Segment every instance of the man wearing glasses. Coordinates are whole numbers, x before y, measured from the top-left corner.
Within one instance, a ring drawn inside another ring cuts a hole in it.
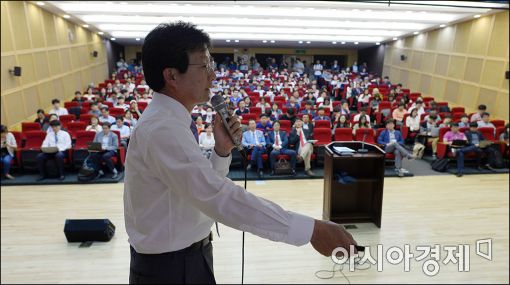
[[[328,257],[337,246],[348,248],[356,243],[350,234],[342,227],[333,223],[322,221],[283,209],[270,201],[260,199],[226,178],[231,160],[231,151],[235,146],[221,123],[221,119],[217,114],[214,124],[214,136],[216,143],[209,162],[203,155],[195,138],[190,112],[196,104],[203,104],[209,100],[209,93],[215,74],[211,64],[209,51],[210,37],[190,23],[177,22],[159,25],[146,36],[142,52],[142,61],[147,84],[155,91],[152,102],[145,110],[132,134],[127,154],[124,193],[125,222],[131,248],[130,283],[215,283],[212,259],[211,228],[215,220],[231,227],[251,233],[264,238],[299,246],[310,243],[318,252]],[[230,122],[230,130],[238,139],[242,134],[238,120],[234,117]]]

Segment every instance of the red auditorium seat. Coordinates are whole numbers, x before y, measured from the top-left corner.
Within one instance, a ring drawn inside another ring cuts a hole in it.
[[[262,112],[261,108],[259,107],[250,107],[249,109],[251,114],[255,114],[256,116],[256,118],[258,118]]]
[[[452,107],[451,109],[451,113],[465,113],[465,108],[463,107]]]
[[[83,122],[87,125],[91,124],[90,123],[90,119],[95,115],[89,114],[81,114],[80,117],[79,121]]]
[[[315,121],[314,127],[317,128],[327,128],[331,129],[331,122],[328,120],[319,120]]]
[[[72,155],[71,160],[74,167],[77,168],[81,167],[82,164],[88,154],[88,143],[93,141],[97,132],[91,131],[86,131],[82,130],[76,132],[76,140],[75,145],[72,149]]]
[[[478,128],[478,131],[482,133],[482,134],[486,140],[496,141],[495,134],[495,129],[491,127],[480,127],[482,128]]]
[[[334,140],[337,141],[352,141],[353,139],[352,129],[350,128],[337,128],[335,129]]]
[[[39,123],[35,122],[22,122],[22,132],[24,133],[30,131],[41,131],[41,125]]]
[[[23,132],[22,135],[25,139],[25,144],[21,151],[21,162],[23,167],[28,166],[35,168],[36,166],[36,155],[40,152],[40,148],[46,136],[46,132],[40,130],[38,131],[33,131]]]
[[[282,130],[286,132],[286,133],[290,135],[291,127],[292,127],[291,125],[291,121],[289,120],[279,120],[280,124],[281,131]]]
[[[72,121],[76,120],[76,116],[73,114],[68,114],[70,115],[65,115],[59,116],[59,121],[61,122],[62,128],[67,129],[68,123],[72,122]]]
[[[110,108],[109,111],[109,115],[114,117],[121,116],[123,117],[125,113],[125,110],[122,108]]]
[[[375,144],[375,140],[374,135],[375,137],[374,130],[371,128],[357,128],[355,134],[355,140],[358,141],[363,141],[369,143]]]
[[[316,146],[322,146],[328,144],[332,141],[331,129],[329,128],[314,128],[313,134],[313,138],[317,140]]]
[[[138,107],[141,111],[145,110],[146,107],[147,109],[148,103],[146,102],[137,102]]]
[[[496,119],[494,120],[489,121],[497,128],[506,126],[505,125],[505,121],[503,120]],[[496,137],[499,138],[499,136]]]
[[[76,139],[76,133],[79,131],[85,131],[87,125],[85,122],[81,121],[76,121],[74,122],[69,122],[67,126],[67,130],[70,135],[72,139]]]

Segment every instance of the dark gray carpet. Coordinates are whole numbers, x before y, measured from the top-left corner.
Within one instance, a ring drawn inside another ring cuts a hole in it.
[[[35,181],[40,176],[36,173],[31,172],[26,174],[19,174],[13,173],[16,179],[12,180],[6,179],[1,179],[1,186],[10,186],[33,185],[43,185],[78,184],[86,184],[109,183],[118,183],[123,181],[123,172],[120,172],[118,177],[115,179],[111,179],[111,173],[108,173],[104,176],[98,179],[91,182],[82,182],[78,181],[76,172],[70,173],[66,172],[65,180],[60,180],[56,178],[51,178],[45,179],[41,181]]]
[[[322,167],[311,168],[315,175],[313,178],[305,174],[303,169],[296,169],[296,176],[286,175],[277,175],[271,176],[268,171],[265,172],[262,180],[282,180],[305,179],[323,179],[324,175],[324,171]],[[244,180],[244,170],[235,168],[236,169],[230,169],[229,173],[227,177],[234,181],[240,181]],[[253,181],[254,180],[260,180],[256,172],[250,169],[247,173],[247,180]],[[395,172],[393,167],[386,167],[385,172],[385,177],[399,177]],[[406,174],[405,173],[405,177],[411,177],[415,175],[411,172]]]

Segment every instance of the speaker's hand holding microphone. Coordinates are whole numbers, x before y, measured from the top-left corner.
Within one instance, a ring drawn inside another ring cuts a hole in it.
[[[241,139],[242,141],[242,130],[237,116],[229,113],[226,103],[221,95],[214,95],[211,99],[211,103],[217,114],[214,121],[214,127],[215,149],[216,153],[221,156],[228,156],[233,148],[236,147],[240,150],[242,150]]]

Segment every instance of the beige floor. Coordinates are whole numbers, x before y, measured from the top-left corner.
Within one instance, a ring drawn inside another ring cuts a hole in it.
[[[404,272],[403,264],[392,265],[385,261],[383,272],[378,272],[375,266],[365,270],[343,271],[352,283],[509,283],[509,175],[472,175],[459,178],[453,176],[425,176],[401,179],[389,178],[385,180],[385,188],[381,230],[371,224],[357,224],[358,228],[350,231],[359,243],[374,247],[382,243],[385,253],[388,247],[410,245],[412,254],[420,255],[414,248],[419,245],[446,245],[469,244],[471,256],[469,272],[458,272],[457,264],[440,265],[440,273],[430,278],[422,272],[422,262],[411,259],[411,272]],[[122,184],[92,185],[1,187],[1,283],[128,283],[129,253],[123,218]],[[269,241],[247,234],[245,283],[348,283],[339,271],[334,278],[326,280],[316,278],[315,272],[319,270],[331,270],[333,266],[332,260],[318,255],[309,244],[299,248]],[[281,204],[285,208],[320,218],[322,211],[322,180],[298,180],[294,181],[270,181],[260,184],[249,182],[248,189],[252,192]],[[220,238],[215,237],[215,275],[218,283],[239,283],[241,275],[241,232],[220,225]],[[77,244],[67,244],[63,231],[65,218],[108,218],[118,227],[114,238],[109,243],[95,243],[89,248],[79,248]],[[492,262],[475,254],[476,239],[492,238]],[[444,260],[446,251],[442,251],[440,260]]]

